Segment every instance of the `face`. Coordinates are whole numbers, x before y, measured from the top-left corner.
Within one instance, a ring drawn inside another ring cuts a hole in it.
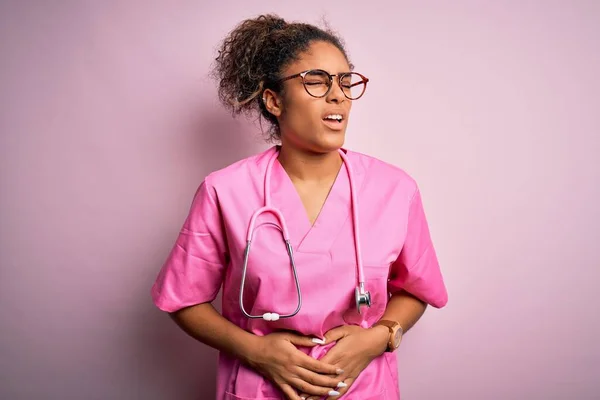
[[[337,77],[334,77],[330,92],[324,97],[316,98],[306,92],[300,76],[283,82],[283,94],[277,94],[273,92],[266,93],[267,107],[278,119],[281,133],[281,138],[283,146],[290,146],[302,151],[318,153],[325,153],[337,150],[344,145],[346,128],[348,123],[352,101],[345,97],[338,83]],[[327,42],[314,42],[307,51],[301,54],[298,60],[286,67],[281,73],[282,78],[311,69],[321,69],[331,74],[336,74],[350,71],[349,64],[342,52],[335,46]],[[342,115],[342,122],[336,122],[326,117],[333,114]]]

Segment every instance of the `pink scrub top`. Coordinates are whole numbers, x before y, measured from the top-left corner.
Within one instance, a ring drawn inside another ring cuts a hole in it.
[[[302,202],[291,180],[279,162],[275,159],[271,174],[271,203],[281,211],[286,220],[294,253],[303,304],[300,313],[291,318],[268,322],[261,319],[247,319],[239,307],[240,284],[248,224],[253,213],[264,204],[264,178],[268,160],[278,148],[274,147],[212,173],[200,184],[179,235],[152,288],[152,299],[159,309],[170,312],[189,306],[213,301],[222,287],[222,315],[241,328],[260,336],[279,330],[291,330],[303,335],[321,338],[331,329],[343,325],[358,325],[368,328],[381,319],[390,295],[403,289],[438,309],[447,303],[447,293],[429,231],[419,190],[414,180],[401,169],[379,160],[353,151],[344,150],[352,167],[357,201],[366,289],[371,292],[372,306],[358,314],[355,303],[357,272],[354,244],[349,180],[344,163],[315,223],[311,226]],[[296,286],[281,233],[275,226],[276,219],[270,214],[263,214],[258,220],[248,264],[244,293],[244,307],[251,315],[261,315],[266,312],[291,313],[297,306]],[[217,380],[217,400],[285,399],[283,393],[272,383],[233,357],[220,353]],[[385,353],[373,361],[359,376],[343,399],[400,399],[396,353]],[[302,350],[317,359],[322,358],[333,344]]]

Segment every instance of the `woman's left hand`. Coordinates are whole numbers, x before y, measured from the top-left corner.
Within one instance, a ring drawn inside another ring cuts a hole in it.
[[[361,372],[369,365],[372,360],[383,354],[387,346],[388,334],[387,328],[383,327],[371,329],[366,329],[359,326],[349,325],[335,328],[325,334],[325,344],[337,342],[321,360],[340,367],[344,372],[336,377],[344,384],[336,390],[339,394],[334,396],[330,396],[326,399],[331,400],[338,398],[347,392]],[[302,394],[301,397],[310,400],[318,400],[318,397]]]

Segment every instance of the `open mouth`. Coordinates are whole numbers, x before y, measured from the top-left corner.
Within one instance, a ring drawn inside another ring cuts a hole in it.
[[[322,120],[329,122],[341,124],[343,121],[343,116],[339,114],[332,114],[327,116]]]

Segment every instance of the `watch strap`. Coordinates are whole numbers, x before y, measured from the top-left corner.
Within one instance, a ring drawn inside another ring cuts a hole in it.
[[[387,320],[381,320],[377,322],[372,326],[386,326],[390,331],[391,334],[393,328],[397,325],[399,326],[400,325],[397,321]]]
[[[390,320],[380,320],[373,325],[373,327],[380,326],[384,326],[388,328],[389,332],[389,336],[387,345],[386,352],[392,352],[396,350],[396,349],[393,345],[394,340],[393,335],[395,335],[394,329],[395,331],[396,327],[402,336],[403,330],[399,322]]]

